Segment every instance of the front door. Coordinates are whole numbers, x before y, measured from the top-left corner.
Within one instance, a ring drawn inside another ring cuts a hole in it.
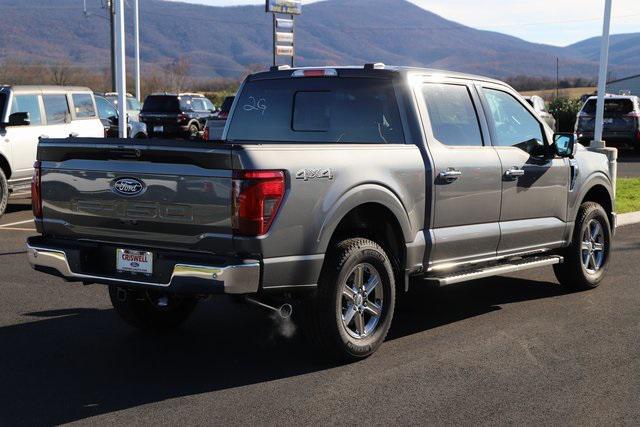
[[[567,159],[557,158],[550,146],[551,135],[547,134],[543,125],[526,103],[519,100],[517,96],[504,87],[499,86],[483,85],[481,91],[491,131],[491,139],[502,165],[502,205],[500,213],[501,240],[498,249],[499,256],[554,248],[562,246],[566,227],[568,189],[570,178],[570,167]]]
[[[7,128],[7,138],[12,146],[13,168],[12,180],[29,179],[33,172],[33,166],[36,159],[37,149],[39,138],[44,132],[42,112],[40,96],[37,94],[16,94],[13,98],[10,113],[29,113],[30,125],[26,126],[12,126]]]
[[[499,223],[501,191],[501,166],[497,153],[489,143],[484,119],[475,88],[458,80],[449,82],[424,82],[419,95],[428,150],[434,164],[432,214],[430,232],[432,246],[427,255],[426,267],[432,269],[495,257],[500,235]]]

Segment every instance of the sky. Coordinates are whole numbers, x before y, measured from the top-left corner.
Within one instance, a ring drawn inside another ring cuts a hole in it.
[[[533,42],[564,46],[602,33],[602,17],[604,9],[604,0],[451,0],[408,0],[445,18],[474,28],[497,31],[518,37]],[[612,33],[640,32],[640,0],[613,0]],[[264,4],[263,0],[177,0],[195,3],[222,6],[256,4]],[[313,0],[303,0],[306,5]]]

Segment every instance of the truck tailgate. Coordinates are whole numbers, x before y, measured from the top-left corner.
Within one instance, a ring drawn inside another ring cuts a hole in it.
[[[153,140],[131,143],[116,139],[71,139],[67,140],[42,140],[38,149],[38,158],[41,162],[43,217],[41,225],[43,234],[61,238],[83,239],[127,246],[148,247],[198,251],[223,254],[232,253],[231,208],[232,163],[230,146],[173,140]]]

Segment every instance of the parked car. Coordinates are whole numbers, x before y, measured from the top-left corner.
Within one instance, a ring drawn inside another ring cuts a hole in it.
[[[556,120],[552,114],[548,112],[548,109],[544,99],[539,96],[536,95],[532,96],[525,96],[524,98],[533,108],[543,120],[552,130],[557,131]]]
[[[575,134],[554,134],[516,90],[498,80],[450,72],[369,64],[363,67],[272,70],[246,78],[220,143],[213,145],[195,141],[149,140],[143,151],[120,141],[42,141],[34,181],[36,227],[40,235],[28,239],[28,259],[35,269],[76,282],[106,284],[116,312],[128,323],[144,330],[160,330],[178,326],[191,314],[199,299],[212,294],[232,294],[287,316],[293,312],[310,338],[328,355],[354,360],[370,355],[383,343],[394,316],[396,296],[411,287],[440,286],[550,265],[561,283],[571,289],[597,288],[608,270],[616,219],[612,185],[607,158],[575,143]],[[89,189],[76,183],[76,177],[89,179]],[[126,168],[111,159],[127,158]]]
[[[139,115],[142,109],[142,105],[132,94],[126,93],[127,103],[127,112],[130,119],[136,121],[140,121]],[[116,107],[118,106],[118,94],[113,92],[104,93],[104,97]]]
[[[9,197],[29,197],[31,177],[36,156],[39,137],[56,138],[81,137],[103,137],[103,127],[97,116],[93,93],[90,89],[81,87],[43,86],[2,86],[0,90],[0,216],[4,215]]]
[[[216,115],[215,117],[216,119],[225,120],[227,119],[235,98],[235,96],[230,96],[226,97],[219,111]]]
[[[114,138],[119,136],[119,112],[116,106],[109,101],[106,97],[95,95],[96,104],[99,116],[104,128],[106,137]],[[129,138],[142,139],[148,137],[147,128],[145,124],[129,117],[128,118],[127,133]]]
[[[149,136],[154,137],[184,137],[195,138],[199,136],[207,120],[212,118],[217,111],[213,103],[201,94],[184,94],[154,94],[147,97],[140,115],[140,120],[147,125]]]
[[[640,104],[638,96],[630,96],[612,95],[606,94],[605,99],[603,138],[610,146],[631,148],[640,151]],[[577,116],[576,126],[575,130],[580,142],[586,145],[589,145],[594,136],[595,120],[597,101],[597,96],[591,96],[585,103]]]

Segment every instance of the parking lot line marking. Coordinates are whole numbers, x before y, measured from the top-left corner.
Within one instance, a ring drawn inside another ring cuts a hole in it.
[[[31,219],[27,220],[5,224],[0,225],[0,228],[10,227],[16,225],[24,224],[35,221],[33,220],[35,219]]]
[[[7,231],[29,231],[34,232],[38,231],[36,229],[24,228],[3,227],[0,227],[0,231],[4,230]]]

